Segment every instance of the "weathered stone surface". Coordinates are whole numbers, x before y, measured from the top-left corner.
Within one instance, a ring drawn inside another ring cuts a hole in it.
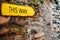
[[[37,38],[40,38],[44,36],[45,35],[44,32],[40,32],[34,35],[36,36],[33,37]]]
[[[0,24],[4,25],[8,23],[10,19],[9,17],[1,17],[0,15]]]

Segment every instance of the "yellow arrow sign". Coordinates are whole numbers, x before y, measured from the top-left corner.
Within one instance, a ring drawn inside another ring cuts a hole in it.
[[[17,5],[6,3],[2,3],[1,10],[2,15],[7,16],[33,16],[35,13],[32,7],[27,6]]]

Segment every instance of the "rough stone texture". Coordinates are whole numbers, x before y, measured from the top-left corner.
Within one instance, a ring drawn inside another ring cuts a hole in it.
[[[0,24],[4,25],[8,23],[10,19],[11,18],[6,17],[8,18],[0,16]]]

